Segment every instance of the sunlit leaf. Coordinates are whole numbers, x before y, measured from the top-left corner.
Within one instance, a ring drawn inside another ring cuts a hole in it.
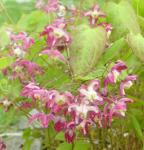
[[[129,45],[132,49],[134,53],[140,60],[144,62],[144,37],[140,34],[135,35],[133,34],[129,34],[127,37],[127,41]]]
[[[115,2],[110,2],[106,5],[106,9],[108,21],[109,22],[113,25],[113,29],[112,36],[114,40],[118,39],[126,34],[126,33],[131,32],[136,33],[140,33],[140,28],[138,23],[137,18],[133,9],[131,5],[125,0],[121,1],[119,4],[113,3]]]
[[[70,50],[70,61],[73,71],[75,75],[80,75],[80,76],[84,74],[89,73],[99,60],[104,51],[106,42],[106,33],[104,29],[100,27],[95,28],[91,28],[87,26],[80,26],[77,31],[72,43]]]

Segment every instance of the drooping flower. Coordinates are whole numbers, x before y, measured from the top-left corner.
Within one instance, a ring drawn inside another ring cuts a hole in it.
[[[113,117],[119,116],[117,117],[121,116],[119,117],[124,117],[125,115],[125,113],[127,109],[127,103],[129,103],[133,102],[133,100],[128,98],[122,98],[120,99],[114,99],[113,103],[111,103],[107,105],[106,106],[104,112],[104,116],[107,117],[107,123],[109,122],[111,124],[113,120]]]
[[[29,74],[33,75],[37,73],[37,72],[41,72],[41,68],[35,63],[27,60],[17,60],[14,64],[13,66],[16,67],[18,66],[23,67],[27,70]]]
[[[66,126],[66,122],[65,118],[61,117],[56,117],[54,123],[55,121],[55,123],[54,127],[57,132],[60,132],[64,130]]]
[[[0,150],[6,150],[7,149],[5,144],[1,139],[0,141]]]
[[[34,39],[33,38],[28,36],[26,32],[18,32],[20,33],[16,34],[11,33],[10,36],[11,41],[17,45],[17,47],[18,47],[24,51],[28,51],[26,50],[29,49],[31,45],[35,44],[34,43]]]
[[[102,18],[100,17],[105,18],[106,17],[105,13],[101,11],[99,5],[97,5],[97,4],[93,6],[92,9],[84,13],[84,17],[85,16],[89,17],[90,25],[94,26],[97,22],[99,18]]]
[[[93,106],[84,104],[72,104],[68,107],[68,111],[70,112],[74,111],[75,113],[75,117],[76,119],[81,118],[85,119],[86,118],[87,118],[89,112],[93,112],[98,113],[99,112],[99,108],[97,106]]]
[[[123,70],[127,69],[127,67],[125,63],[123,61],[119,60],[118,60],[112,68],[111,70],[108,74],[104,81],[104,85],[105,87],[109,84],[111,84],[116,83],[117,79],[120,75]]]
[[[47,50],[43,50],[40,54],[47,54],[50,58],[55,59],[57,59],[63,62],[66,62],[66,59],[65,58],[60,51],[56,50],[52,50],[48,49]]]
[[[53,25],[49,25],[45,27],[45,29],[41,34],[41,36],[46,36],[47,38],[47,42],[49,50],[50,49],[54,49],[54,48],[56,49],[61,46],[64,46],[70,43],[71,40],[70,37],[66,31],[64,31],[64,29],[58,27],[54,27],[56,26],[54,25],[59,26],[55,24]],[[61,27],[61,22],[60,25]]]
[[[67,25],[65,19],[62,17],[58,18],[57,18],[52,25],[57,28],[59,28],[64,29],[66,26]]]
[[[103,22],[99,24],[99,25],[104,27],[107,33],[107,38],[109,39],[110,36],[113,28],[112,25],[106,22]]]
[[[96,103],[96,101],[101,103],[103,100],[103,99],[100,94],[99,94],[97,90],[99,89],[100,85],[99,81],[97,80],[93,80],[93,82],[92,80],[88,86],[84,85],[81,86],[79,90],[81,98],[82,96],[85,101],[94,102],[95,101]]]
[[[136,75],[128,75],[125,80],[121,82],[120,87],[120,92],[121,96],[124,96],[125,95],[125,91],[123,90],[126,88],[130,88],[132,85],[133,84],[132,81],[134,81],[138,78],[137,77]]]
[[[12,54],[13,54],[21,58],[22,58],[26,55],[25,54],[28,50],[34,43],[35,42],[33,38],[29,36],[28,36],[26,32],[20,32],[17,34],[15,34],[11,31],[9,31],[8,34],[11,40],[12,44]]]
[[[50,12],[54,12],[58,10],[59,5],[58,0],[47,0],[47,2],[44,2],[44,0],[38,0],[36,3],[36,8],[40,9],[48,13]]]
[[[48,91],[45,89],[43,89],[38,86],[34,83],[30,82],[32,83],[30,83],[24,87],[21,93],[21,97],[22,96],[30,98],[35,101],[37,99],[39,99],[43,101],[44,102],[46,102],[49,97],[49,91]]]
[[[51,114],[37,113],[33,115],[29,118],[29,122],[31,123],[35,120],[39,120],[40,121],[43,128],[47,128],[49,124],[49,122],[54,120],[54,116],[55,115]]]
[[[72,143],[74,140],[76,135],[75,130],[75,123],[73,122],[69,122],[66,127],[65,134],[65,138],[68,143]]]

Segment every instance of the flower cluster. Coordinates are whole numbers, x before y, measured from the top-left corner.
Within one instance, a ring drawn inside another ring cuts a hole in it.
[[[24,57],[25,54],[31,46],[32,45],[34,44],[34,40],[33,38],[28,36],[27,33],[23,32],[21,32],[17,34],[15,34],[10,31],[8,33],[10,37],[12,44],[12,50],[13,54],[14,54],[19,57]]]
[[[76,97],[71,93],[67,91],[62,93],[56,90],[49,90],[41,88],[34,83],[30,83],[24,87],[23,92],[22,90],[21,96],[28,97],[26,98],[31,98],[33,102],[40,101],[44,109],[38,111],[38,113],[34,114],[29,118],[31,124],[35,120],[39,120],[43,128],[47,128],[50,122],[53,123],[54,127],[57,132],[61,132],[61,131],[65,132],[65,137],[67,142],[71,143],[75,139],[76,135],[76,130],[80,131],[83,135],[87,135],[90,127],[93,128],[97,127],[101,128],[105,127],[110,126],[112,122],[115,117],[124,117],[127,109],[127,103],[134,101],[129,98],[125,97],[125,92],[124,90],[132,85],[132,81],[136,80],[136,75],[130,75],[126,76],[124,80],[120,81],[120,85],[119,89],[117,93],[115,93],[109,89],[108,84],[116,84],[118,77],[120,77],[123,71],[127,68],[124,62],[119,60],[115,64],[111,69],[104,81],[104,88],[101,87],[101,82],[97,79],[91,81],[87,84],[83,84],[78,90]]]
[[[64,56],[62,55],[61,51],[67,47],[70,43],[71,39],[69,35],[65,30],[66,30],[66,23],[64,19],[60,17],[55,20],[53,24],[46,26],[44,30],[40,35],[42,36],[46,36],[47,48],[48,49],[43,50],[40,54],[40,55],[45,54],[46,54],[51,58],[57,59],[63,62],[66,62],[66,60]]]
[[[24,97],[28,99],[26,102],[22,102],[21,109],[30,110],[36,109],[36,113],[32,114],[29,119],[30,124],[34,122],[35,120],[39,120],[42,128],[48,128],[50,124],[52,124],[56,132],[64,132],[66,141],[69,143],[72,143],[76,137],[76,131],[85,136],[89,134],[90,129],[98,128],[102,128],[109,127],[112,123],[115,117],[124,117],[127,109],[127,103],[133,102],[133,99],[127,98],[125,92],[126,88],[130,88],[132,84],[137,78],[135,75],[127,75],[125,79],[121,79],[123,72],[127,70],[127,66],[123,61],[119,60],[116,62],[107,75],[103,80],[95,79],[91,81],[87,82],[83,84],[73,93],[70,91],[64,91],[62,92],[55,89],[47,89],[38,85],[35,80],[35,76],[43,72],[39,65],[26,59],[24,56],[25,54],[34,42],[34,39],[28,36],[25,32],[21,32],[16,35],[10,32],[10,38],[12,42],[12,47],[13,53],[17,55],[18,57],[14,63],[9,67],[3,70],[4,75],[8,75],[10,68],[12,73],[12,79],[18,78],[21,81],[23,88],[21,92],[21,97]],[[44,29],[40,34],[40,38],[46,39],[46,48],[37,53],[40,55],[48,55],[50,59],[55,59],[63,62],[67,65],[69,65],[69,56],[65,57],[64,58],[63,51],[68,49],[68,47],[71,43],[71,39],[72,39],[67,31],[67,26],[69,21],[64,18],[66,8],[56,0],[48,0],[46,4],[43,0],[38,0],[36,6],[38,8],[43,10],[48,13],[56,12],[57,18],[51,24],[47,25]],[[72,15],[72,17],[79,18],[77,15],[83,15],[89,18],[90,23],[91,27],[95,27],[100,26],[104,27],[107,33],[107,38],[109,38],[112,29],[111,25],[105,22],[99,22],[99,18],[104,18],[106,17],[105,13],[101,11],[99,5],[94,5],[91,10],[84,13],[79,12],[75,7],[68,8]],[[72,77],[71,82],[76,82]],[[3,106],[7,101],[3,102]],[[67,67],[71,69],[70,65]]]
[[[35,76],[41,73],[42,73],[42,69],[35,63],[27,60],[21,59],[17,59],[12,65],[4,69],[3,70],[3,74],[9,76],[10,79],[18,79],[22,82],[20,83],[23,83],[27,81],[34,81]]]
[[[99,5],[97,5],[97,4],[93,6],[92,9],[84,13],[84,16],[87,16],[89,18],[90,22],[91,25],[95,25],[100,17],[105,18],[106,17],[105,13],[101,11]]]
[[[46,12],[54,12],[58,10],[59,5],[58,0],[47,0],[47,2],[46,2],[43,0],[38,0],[36,4],[36,8],[43,10]]]
[[[4,142],[1,140],[0,141],[0,150],[6,150],[6,146]]]

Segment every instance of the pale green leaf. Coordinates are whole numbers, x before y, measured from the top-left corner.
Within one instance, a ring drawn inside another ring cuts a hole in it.
[[[135,35],[131,33],[131,35],[130,33],[127,37],[127,41],[129,45],[132,49],[134,53],[140,60],[144,62],[144,37],[140,34]]]
[[[118,4],[114,3],[115,2],[110,2],[106,5],[106,9],[108,22],[109,22],[113,25],[113,29],[112,36],[114,40],[123,36],[127,33],[130,32],[136,33],[140,33],[140,29],[137,19],[136,15],[132,7],[128,1],[124,0],[122,1]]]
[[[72,68],[75,75],[82,76],[88,73],[92,70],[95,65],[96,65],[104,51],[106,42],[106,34],[105,30],[101,27],[93,28],[90,27],[85,25],[86,26],[80,26],[76,32],[76,34],[73,40],[70,50],[70,63]]]
[[[7,46],[9,44],[10,40],[6,31],[6,27],[2,26],[0,29],[0,48],[5,48],[5,46]]]
[[[0,69],[3,69],[8,66],[13,62],[13,59],[9,57],[4,57],[0,58]]]
[[[67,143],[68,142],[65,142],[61,144],[55,149],[58,150],[72,150],[72,145]]]
[[[140,124],[136,117],[134,115],[130,115],[131,119],[131,122],[135,130],[137,135],[139,138],[140,139],[143,141],[143,137],[144,138]]]
[[[90,143],[83,141],[77,141],[73,144],[75,144],[74,149],[75,150],[89,150],[91,146],[90,147]]]

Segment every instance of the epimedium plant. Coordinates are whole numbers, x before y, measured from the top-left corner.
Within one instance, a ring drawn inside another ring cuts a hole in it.
[[[93,7],[89,8],[83,9],[74,5],[65,5],[61,2],[57,0],[47,0],[49,1],[38,0],[35,8],[40,9],[28,17],[24,16],[19,20],[17,29],[8,28],[6,34],[10,37],[6,44],[7,52],[2,54],[6,56],[1,60],[7,65],[1,67],[3,80],[10,86],[6,87],[7,91],[3,91],[2,96],[4,100],[1,103],[6,111],[13,107],[22,112],[28,117],[29,123],[28,128],[24,132],[24,136],[25,142],[22,149],[28,150],[34,138],[40,138],[42,143],[42,149],[80,149],[82,145],[86,149],[100,149],[103,147],[97,147],[97,136],[107,136],[108,131],[117,118],[124,118],[127,110],[127,104],[134,101],[132,97],[127,96],[125,90],[131,87],[133,83],[137,78],[127,66],[130,60],[126,63],[120,59],[113,61],[114,50],[116,51],[120,49],[125,45],[131,47],[137,57],[143,62],[143,51],[139,48],[143,47],[142,40],[144,39],[140,33],[139,25],[131,17],[131,13],[134,18],[136,17],[129,3],[123,1],[118,4],[111,2],[107,4],[104,12],[97,3],[93,3]],[[113,10],[117,10],[121,16],[121,8],[124,12],[128,9],[130,10],[127,15],[127,18],[130,19],[130,23],[135,25],[131,27],[127,26],[127,21],[122,18],[118,19],[116,18],[110,22],[112,17],[115,15]],[[35,14],[39,14],[40,19],[36,17],[34,21]],[[13,87],[17,93],[12,93]],[[123,23],[121,26],[117,27],[122,21]],[[127,35],[124,41],[123,35]],[[44,19],[44,24],[40,22]],[[136,31],[140,34],[135,35]],[[143,137],[140,132],[141,140]],[[98,129],[99,135],[96,134]],[[112,45],[110,41],[114,41]],[[120,29],[123,31],[119,33]],[[116,38],[119,40],[115,42]]]

